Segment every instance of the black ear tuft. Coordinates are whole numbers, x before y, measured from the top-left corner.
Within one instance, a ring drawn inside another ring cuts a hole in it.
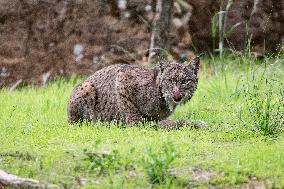
[[[165,56],[160,56],[158,57],[158,61],[161,71],[163,71],[169,64],[170,63],[166,60]]]
[[[200,67],[200,57],[199,56],[195,57],[191,62],[190,60],[190,63],[192,66],[195,74],[197,75],[198,72]]]
[[[203,57],[204,53],[201,54],[197,56],[192,60],[189,62],[190,67],[193,69],[195,74],[197,75],[198,72],[200,67],[200,59],[202,55]]]

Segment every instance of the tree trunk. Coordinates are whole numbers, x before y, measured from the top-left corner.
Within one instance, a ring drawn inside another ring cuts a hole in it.
[[[152,32],[149,57],[149,61],[150,63],[153,55],[152,51],[152,49],[157,48],[169,49],[169,44],[168,42],[171,23],[173,5],[174,1],[172,0],[156,0],[156,11],[152,26]]]
[[[117,0],[109,0],[110,5],[111,9],[111,15],[115,17],[119,17],[120,16],[120,12],[118,7],[118,3]]]

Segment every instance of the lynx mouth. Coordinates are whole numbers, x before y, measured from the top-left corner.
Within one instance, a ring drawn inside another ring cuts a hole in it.
[[[177,103],[181,102],[183,98],[181,97],[179,98],[173,98],[173,100],[176,104]]]
[[[172,100],[176,103],[179,103],[184,100],[185,97],[186,96],[180,93],[178,95],[174,94],[171,96]]]
[[[191,95],[187,94],[184,95],[180,97],[182,98],[177,99],[173,98],[172,97],[173,102],[177,104],[183,104],[190,100],[191,99]]]

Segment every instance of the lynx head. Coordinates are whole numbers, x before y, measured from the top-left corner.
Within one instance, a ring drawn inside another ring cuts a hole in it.
[[[161,92],[167,103],[170,111],[173,111],[178,104],[184,103],[191,99],[197,87],[198,82],[198,78],[197,76],[199,68],[200,62],[200,57],[198,56],[190,62],[186,61],[182,63],[167,61],[164,57],[159,57],[160,71],[160,76],[158,80],[158,84]]]

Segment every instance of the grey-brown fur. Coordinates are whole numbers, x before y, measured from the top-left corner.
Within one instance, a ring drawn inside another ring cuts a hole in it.
[[[159,59],[160,66],[153,68],[146,68],[138,66],[120,64],[107,67],[96,72],[81,84],[75,87],[71,95],[68,107],[68,123],[77,122],[81,120],[85,120],[96,121],[96,120],[109,121],[119,120],[127,124],[136,123],[143,120],[151,120],[158,121],[167,118],[174,110],[178,104],[184,103],[191,99],[197,87],[198,80],[197,75],[199,68],[199,57],[188,63],[179,63],[166,61],[165,59]]]

